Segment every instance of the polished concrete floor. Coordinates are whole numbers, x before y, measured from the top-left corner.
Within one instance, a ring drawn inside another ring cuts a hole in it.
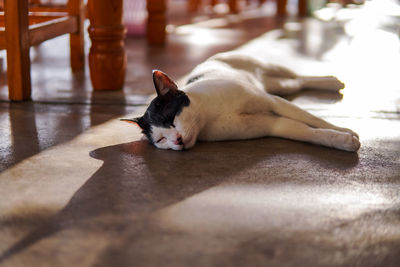
[[[33,101],[24,103],[8,103],[3,70],[0,100],[0,266],[360,266],[398,266],[400,261],[400,89],[400,45],[399,41],[400,11],[396,1],[376,0],[367,2],[364,6],[338,10],[326,9],[317,14],[320,19],[286,20],[260,16],[259,12],[248,11],[239,16],[209,18],[201,22],[171,27],[167,46],[148,47],[142,37],[127,39],[129,66],[124,91],[92,92],[87,72],[71,73],[68,67],[67,38],[61,38],[47,42],[32,50]],[[263,60],[288,66],[303,74],[335,74],[346,83],[346,88],[339,94],[306,91],[290,97],[291,101],[333,123],[354,129],[359,133],[362,146],[356,154],[277,138],[198,144],[191,150],[181,152],[157,150],[140,139],[140,131],[133,126],[119,122],[119,118],[141,114],[152,92],[151,69],[160,68],[178,80],[197,64],[214,53],[233,49],[254,55]]]

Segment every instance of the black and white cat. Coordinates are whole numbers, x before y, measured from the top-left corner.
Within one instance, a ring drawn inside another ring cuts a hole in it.
[[[287,69],[280,66],[265,64],[247,56],[230,52],[215,55],[196,67],[189,75],[185,86],[181,89],[165,74],[158,70],[153,70],[153,79],[157,96],[151,103],[143,116],[125,121],[137,123],[148,140],[158,148],[165,149],[181,150],[193,147],[197,140],[206,141],[235,140],[272,136],[307,142],[348,151],[356,151],[360,148],[359,136],[350,129],[338,127],[303,110],[277,95],[285,95],[294,93],[304,88],[337,91],[343,88],[344,84],[333,76],[321,77],[307,77],[299,76]]]

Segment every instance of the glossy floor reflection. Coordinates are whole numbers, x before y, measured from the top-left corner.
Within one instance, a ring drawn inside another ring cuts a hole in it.
[[[147,47],[142,39],[127,40],[129,63],[126,87],[120,92],[91,92],[87,73],[71,74],[67,68],[68,60],[60,51],[67,43],[61,38],[38,47],[33,56],[36,60],[33,66],[34,101],[27,103],[0,102],[0,266],[273,266],[397,266],[400,258],[400,79],[398,74],[400,45],[397,31],[400,21],[396,1],[369,1],[363,6],[340,10],[326,10],[316,19],[282,21],[252,13],[254,17],[234,17],[227,21],[219,17],[197,23],[173,27],[169,43],[164,47]],[[149,71],[155,67],[169,71],[172,77],[181,78],[192,67],[214,53],[234,48],[268,61],[288,66],[303,74],[336,74],[346,83],[346,88],[339,94],[306,91],[290,97],[291,101],[333,123],[355,129],[360,135],[362,146],[357,154],[276,138],[266,138],[235,142],[199,143],[192,150],[181,152],[157,150],[141,139],[140,131],[130,124],[121,123],[118,118],[143,113],[148,96],[153,93]],[[7,99],[4,85],[0,90],[1,99]],[[207,44],[200,42],[207,35]]]

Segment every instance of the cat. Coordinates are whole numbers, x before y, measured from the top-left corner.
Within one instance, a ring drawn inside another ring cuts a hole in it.
[[[358,151],[360,144],[358,134],[349,129],[338,127],[324,120],[313,115],[281,97],[285,95],[292,94],[306,88],[330,91],[338,91],[344,87],[343,83],[335,77],[331,76],[319,77],[308,77],[300,76],[285,67],[271,64],[266,64],[252,57],[232,52],[225,52],[213,56],[196,67],[187,77],[185,85],[180,90],[173,80],[160,70],[153,70],[153,81],[157,95],[149,105],[143,116],[131,119],[120,119],[138,125],[151,144],[160,149],[167,149],[180,150],[192,148],[197,140],[204,141],[239,140],[271,136],[306,142],[352,152]]]

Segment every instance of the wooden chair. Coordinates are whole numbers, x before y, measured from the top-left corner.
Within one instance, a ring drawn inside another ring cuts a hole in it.
[[[31,96],[30,62],[29,53],[29,48],[42,42],[64,34],[70,34],[70,61],[72,69],[82,69],[84,66],[84,40],[83,36],[84,30],[84,5],[83,0],[69,0],[67,6],[47,7],[33,6],[30,11],[28,0],[4,0],[4,12],[0,12],[0,49],[6,49],[7,57],[7,71],[9,94],[9,99],[15,101],[29,100]]]

